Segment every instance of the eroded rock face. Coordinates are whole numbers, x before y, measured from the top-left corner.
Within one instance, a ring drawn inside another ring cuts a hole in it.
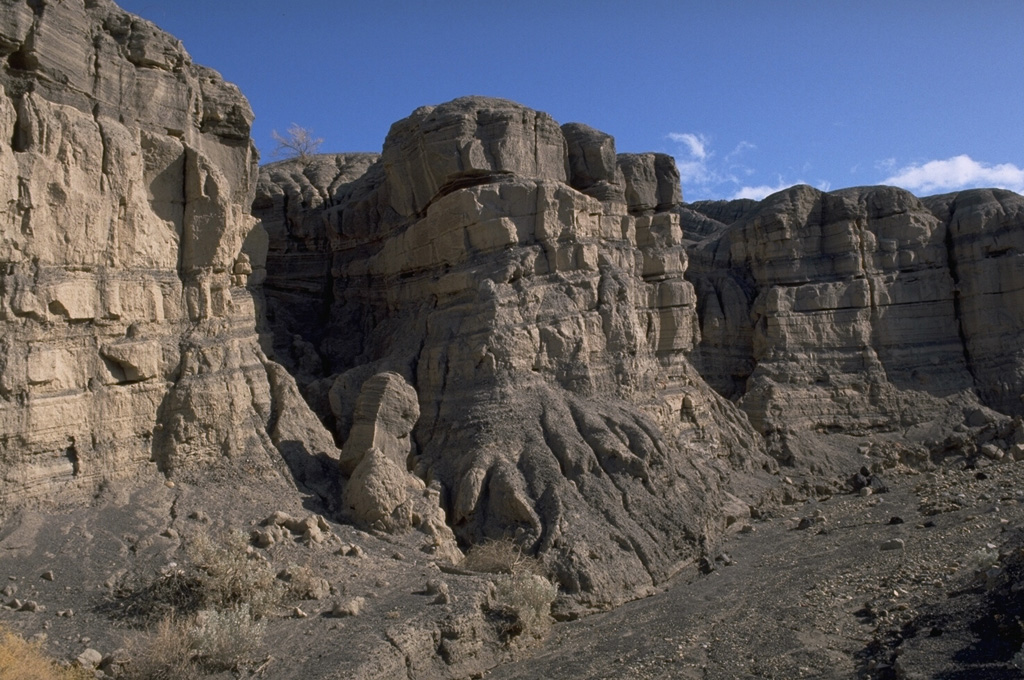
[[[560,128],[548,116],[503,100],[468,98],[420,110],[392,127],[379,160],[357,181],[346,175],[347,157],[323,157],[314,167],[338,167],[337,177],[316,181],[295,161],[268,166],[262,173],[255,210],[271,235],[267,271],[320,259],[329,246],[330,267],[298,274],[306,289],[267,286],[264,292],[274,340],[303,376],[303,390],[341,440],[360,439],[360,393],[386,370],[396,373],[416,389],[419,409],[408,467],[439,494],[448,520],[462,543],[507,537],[542,555],[554,569],[563,591],[592,606],[618,602],[641,593],[716,540],[724,528],[727,478],[737,470],[752,471],[767,463],[760,440],[738,410],[707,387],[685,357],[699,342],[694,291],[684,277],[687,259],[676,209],[680,198],[677,175],[666,159],[652,154],[617,158],[611,137],[577,124]],[[307,200],[312,185],[340,187],[328,198]],[[288,212],[303,200],[307,206],[296,215]],[[321,365],[320,376],[300,367]]]
[[[134,475],[154,464],[166,474],[185,475],[210,463],[233,459],[255,469],[272,469],[278,459],[274,421],[288,411],[293,432],[317,424],[284,372],[268,378],[269,363],[256,342],[253,301],[246,287],[254,259],[262,265],[258,242],[247,241],[255,221],[248,215],[256,179],[256,153],[248,137],[252,111],[238,90],[213,71],[194,64],[177,40],[104,0],[58,2],[7,2],[0,13],[0,186],[4,187],[8,216],[0,230],[0,442],[4,469],[0,486],[0,508],[46,498],[63,500],[93,489],[103,480]]]
[[[951,404],[975,405],[977,394],[988,405],[1012,416],[1023,411],[1020,342],[1023,329],[1019,301],[1024,279],[1019,275],[1024,199],[1010,192],[978,190],[921,200],[904,191],[889,187],[858,188],[825,193],[800,185],[767,198],[755,207],[735,203],[690,206],[713,220],[736,218],[692,247],[690,275],[696,286],[701,318],[700,364],[703,375],[721,393],[737,400],[760,431],[783,438],[800,432],[861,434],[945,419]],[[779,451],[787,461],[793,452]]]

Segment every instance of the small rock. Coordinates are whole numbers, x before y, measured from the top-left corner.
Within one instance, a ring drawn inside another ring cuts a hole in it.
[[[339,555],[360,558],[365,556],[365,551],[360,546],[353,544],[344,544],[334,553]]]
[[[898,516],[892,516],[887,523],[890,525],[894,525],[903,524],[904,520]]]
[[[291,515],[282,511],[276,511],[261,522],[262,526],[282,526],[295,521]]]
[[[52,570],[49,570],[40,575],[42,579],[48,581],[54,581],[54,574]]]
[[[179,534],[177,530],[173,528],[166,528],[160,535],[167,538],[175,540],[179,538]]]
[[[261,548],[267,548],[274,544],[275,539],[270,531],[260,530],[253,530],[250,535],[251,540],[256,547]]]
[[[989,443],[981,446],[981,453],[990,460],[999,460],[1003,458],[1004,452],[993,444]]]
[[[12,597],[16,594],[17,590],[17,585],[9,584],[3,588],[0,592],[3,596],[8,597]]]
[[[45,610],[45,607],[44,607],[33,600],[29,600],[24,602],[18,610],[28,612],[41,612]]]
[[[881,544],[880,549],[884,551],[902,551],[905,547],[905,543],[903,539],[895,538],[886,541]]]
[[[202,511],[198,510],[194,510],[188,515],[189,519],[196,521],[207,523],[210,521],[209,515]]]
[[[84,669],[91,670],[96,668],[100,665],[104,658],[102,654],[96,650],[91,648],[86,648],[76,659],[77,664]]]
[[[331,611],[331,616],[338,617],[358,616],[361,612],[365,604],[365,598],[361,597],[356,597],[345,603],[339,603],[335,604]]]
[[[872,495],[873,491],[871,487],[867,486],[860,488],[859,495],[864,497]]]
[[[451,602],[450,589],[448,583],[442,580],[436,579],[432,579],[427,583],[426,590],[427,595],[435,595],[433,602],[435,604],[448,604]]]
[[[700,572],[706,575],[714,572],[716,568],[714,562],[705,556],[700,558],[698,565]]]
[[[740,534],[747,534],[754,533],[756,529],[753,525],[748,524],[743,526],[740,530]]]
[[[61,610],[57,611],[57,616],[64,618],[69,618],[74,616],[74,612],[71,608],[66,610]]]
[[[798,530],[806,530],[816,525],[825,523],[824,517],[818,516],[812,517],[805,517],[799,520],[797,527]]]
[[[175,488],[175,484],[172,480],[168,480],[164,482],[164,484],[167,488],[171,489]]]
[[[308,614],[301,609],[301,608],[297,606],[293,608],[292,614],[293,618],[307,618]]]
[[[308,545],[323,543],[325,537],[323,533],[316,524],[306,528],[302,535],[302,541]]]

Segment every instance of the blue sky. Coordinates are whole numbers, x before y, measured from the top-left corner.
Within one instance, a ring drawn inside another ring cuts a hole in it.
[[[677,157],[686,201],[761,196],[799,182],[827,189],[878,183],[897,184],[921,196],[975,186],[996,186],[1024,192],[1024,0],[753,0],[681,1],[392,0],[121,0],[120,4],[180,38],[195,61],[216,69],[245,92],[257,116],[252,134],[265,162],[273,159],[272,129],[283,132],[294,122],[324,138],[323,151],[379,151],[390,125],[418,107],[472,94],[506,97],[551,114],[559,123],[582,122],[614,135],[619,152],[662,151]]]

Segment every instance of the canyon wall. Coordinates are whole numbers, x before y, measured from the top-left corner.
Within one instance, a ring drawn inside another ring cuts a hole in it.
[[[160,472],[175,478],[230,460],[242,470],[273,470],[281,467],[279,418],[288,411],[293,429],[333,450],[333,443],[305,407],[286,372],[274,370],[257,345],[253,299],[246,288],[252,260],[262,258],[258,232],[247,241],[255,222],[249,213],[256,180],[257,157],[249,136],[252,113],[242,94],[212,70],[193,64],[179,41],[104,0],[6,3],[0,13],[0,185],[7,197],[0,242],[0,508],[41,500],[56,502],[81,498],[111,480]]]
[[[380,157],[340,155],[273,163],[262,170],[254,209],[270,237],[265,287],[266,342],[299,379],[305,394],[342,443],[350,436],[358,388],[370,377],[389,370],[416,389],[419,411],[407,466],[435,492],[462,544],[508,538],[549,561],[563,591],[593,606],[617,602],[643,592],[716,542],[729,522],[749,515],[749,507],[728,493],[730,477],[771,467],[759,438],[736,407],[710,390],[686,358],[699,341],[694,291],[684,278],[687,262],[679,219],[672,211],[680,201],[678,174],[670,157],[655,154],[617,155],[612,137],[576,123],[561,127],[545,114],[502,100],[472,97],[421,109],[392,126]],[[342,474],[354,473],[342,455]]]
[[[802,185],[770,196],[754,207],[740,202],[694,204],[682,221],[693,225],[690,275],[698,292],[702,341],[696,358],[704,377],[721,393],[738,402],[760,432],[781,442],[801,432],[863,434],[902,430],[933,421],[961,422],[963,411],[981,404],[1011,416],[1023,413],[1024,371],[1021,346],[1024,316],[1020,302],[1024,283],[1024,198],[1003,190],[972,190],[922,200],[894,187],[855,188],[825,193]],[[814,451],[776,451],[784,461],[795,455],[813,458]]]

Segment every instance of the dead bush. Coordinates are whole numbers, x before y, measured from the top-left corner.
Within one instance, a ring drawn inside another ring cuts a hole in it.
[[[502,635],[508,640],[524,635],[537,638],[544,637],[552,624],[551,606],[557,594],[557,588],[549,581],[540,575],[528,573],[514,573],[510,575],[502,575],[495,581],[495,589],[490,608],[501,620]]]
[[[315,571],[308,566],[300,566],[292,564],[277,574],[277,578],[284,582],[287,596],[292,598],[304,600],[319,600],[325,597],[330,591],[330,585],[327,580],[317,575]]]
[[[136,634],[127,641],[128,660],[126,674],[127,680],[193,680],[208,672],[235,670],[252,655],[262,642],[266,623],[255,619],[248,603],[223,611],[214,609],[204,610],[188,618],[169,616],[161,620],[150,630]]]
[[[86,680],[93,675],[78,667],[62,667],[44,653],[39,644],[31,643],[0,625],[0,680]]]
[[[162,619],[149,631],[138,633],[128,640],[126,647],[129,659],[126,671],[126,680],[194,680],[200,676],[200,671],[194,660],[195,656],[190,628],[188,621],[179,619],[172,615]]]
[[[226,611],[208,610],[198,613],[189,632],[192,648],[205,668],[212,671],[234,670],[258,649],[262,641],[265,630],[265,621],[256,621],[248,604],[247,603]]]
[[[237,530],[225,533],[219,542],[214,542],[207,533],[197,533],[186,548],[199,586],[203,608],[226,610],[249,604],[252,614],[258,618],[268,613],[280,599],[281,592],[274,573],[269,564],[250,548],[247,537]]]
[[[533,574],[540,575],[544,573],[543,563],[538,559],[525,553],[521,547],[511,539],[487,540],[471,547],[460,565],[464,570],[496,574]]]

